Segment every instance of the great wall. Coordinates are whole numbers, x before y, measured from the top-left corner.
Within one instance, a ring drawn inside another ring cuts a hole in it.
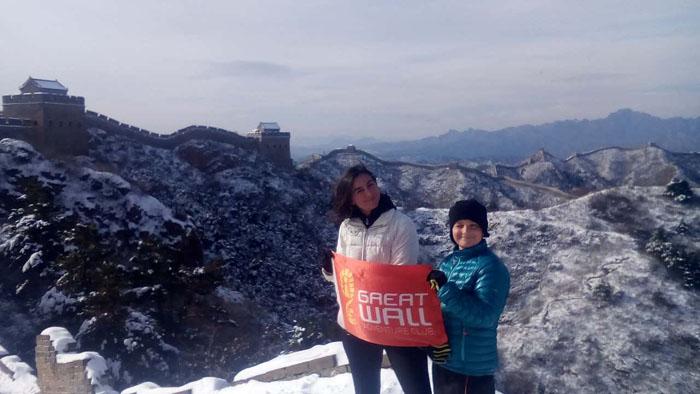
[[[244,136],[228,130],[208,126],[194,125],[186,127],[169,134],[159,134],[119,121],[107,116],[85,108],[85,98],[77,96],[69,96],[65,87],[57,81],[37,79],[31,77],[20,87],[21,95],[6,95],[2,96],[3,110],[0,114],[0,138],[11,138],[24,140],[32,144],[37,150],[50,157],[84,155],[88,153],[89,128],[99,128],[106,132],[125,136],[143,144],[165,149],[172,149],[181,144],[194,139],[207,140],[229,144],[249,149],[257,149],[260,153],[279,166],[292,167],[290,151],[290,133],[281,131],[275,122],[260,122],[258,127]]]
[[[36,336],[35,358],[36,368],[35,384],[40,394],[118,394],[114,389],[110,366],[99,353],[92,351],[78,352],[76,341],[70,332],[62,327],[49,327]],[[213,378],[204,378],[219,380],[226,387],[234,386],[254,380],[261,382],[269,382],[295,379],[315,373],[321,377],[329,377],[349,372],[349,366],[340,341],[294,353],[292,357],[286,356],[287,361],[273,360],[242,371],[229,381]],[[12,379],[27,378],[26,374],[32,372],[32,368],[14,356],[8,356],[0,352],[0,373]],[[131,394],[139,392],[150,392],[151,387],[156,392],[171,394],[194,394],[188,384],[178,387],[163,387],[147,382],[121,392]],[[382,368],[392,368],[385,353],[382,363]]]

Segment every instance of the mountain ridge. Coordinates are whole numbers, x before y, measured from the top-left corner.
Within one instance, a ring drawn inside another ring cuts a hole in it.
[[[491,131],[470,128],[463,131],[452,130],[437,136],[432,136],[419,139],[368,144],[359,142],[353,145],[389,160],[398,160],[423,163],[440,163],[469,160],[486,161],[491,160],[515,163],[542,148],[559,157],[567,157],[577,152],[584,152],[611,146],[634,148],[646,145],[651,142],[671,151],[684,152],[700,150],[700,117],[690,118],[677,117],[661,118],[642,112],[626,109],[620,109],[603,118],[590,120],[582,119],[562,120],[535,125],[519,125]]]

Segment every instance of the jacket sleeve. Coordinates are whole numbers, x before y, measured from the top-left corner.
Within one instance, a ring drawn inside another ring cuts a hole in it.
[[[335,252],[346,256],[345,245],[345,221],[340,225],[338,237]],[[329,273],[322,269],[321,270],[322,274],[326,281],[330,282],[334,282],[335,278],[334,273]]]
[[[453,281],[449,281],[441,288],[439,293],[443,311],[450,313],[461,319],[463,324],[468,327],[488,328],[496,325],[504,308],[509,290],[510,280],[508,270],[499,260],[488,263],[479,270],[477,279],[473,289],[462,289]]]
[[[397,233],[393,243],[391,251],[391,264],[402,265],[411,265],[417,263],[419,247],[417,233],[415,225],[410,218],[401,214],[401,220],[397,223],[398,225]]]

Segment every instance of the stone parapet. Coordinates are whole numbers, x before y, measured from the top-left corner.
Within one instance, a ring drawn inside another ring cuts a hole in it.
[[[37,335],[35,351],[37,376],[40,390],[42,394],[94,394],[93,388],[86,375],[86,369],[87,360],[78,360],[66,363],[57,363],[57,351],[53,346],[49,335]]]
[[[6,95],[2,96],[3,106],[18,104],[66,104],[80,106],[84,107],[85,103],[84,97],[45,93],[28,93],[30,94],[10,95]]]
[[[253,139],[241,136],[237,133],[214,127],[194,125],[179,130],[171,134],[159,134],[124,123],[92,111],[86,111],[86,122],[88,126],[99,128],[110,133],[123,135],[134,139],[143,144],[165,149],[172,149],[185,142],[197,139],[208,140],[230,144],[251,149],[257,148],[257,141]]]
[[[295,379],[312,374],[317,374],[321,377],[330,377],[350,372],[350,366],[347,364],[338,364],[336,355],[330,355],[294,364],[268,371],[262,374],[245,379],[234,381],[233,384],[238,385],[253,380],[264,382],[269,382]],[[381,368],[391,368],[391,365],[386,354],[384,353]]]

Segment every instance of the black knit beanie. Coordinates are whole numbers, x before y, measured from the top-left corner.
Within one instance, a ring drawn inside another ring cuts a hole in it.
[[[485,207],[475,199],[470,199],[468,200],[461,200],[456,202],[449,210],[449,233],[451,241],[456,244],[452,234],[452,228],[455,222],[465,219],[470,220],[478,224],[481,227],[484,239],[489,236],[488,229],[488,225],[487,212]]]

